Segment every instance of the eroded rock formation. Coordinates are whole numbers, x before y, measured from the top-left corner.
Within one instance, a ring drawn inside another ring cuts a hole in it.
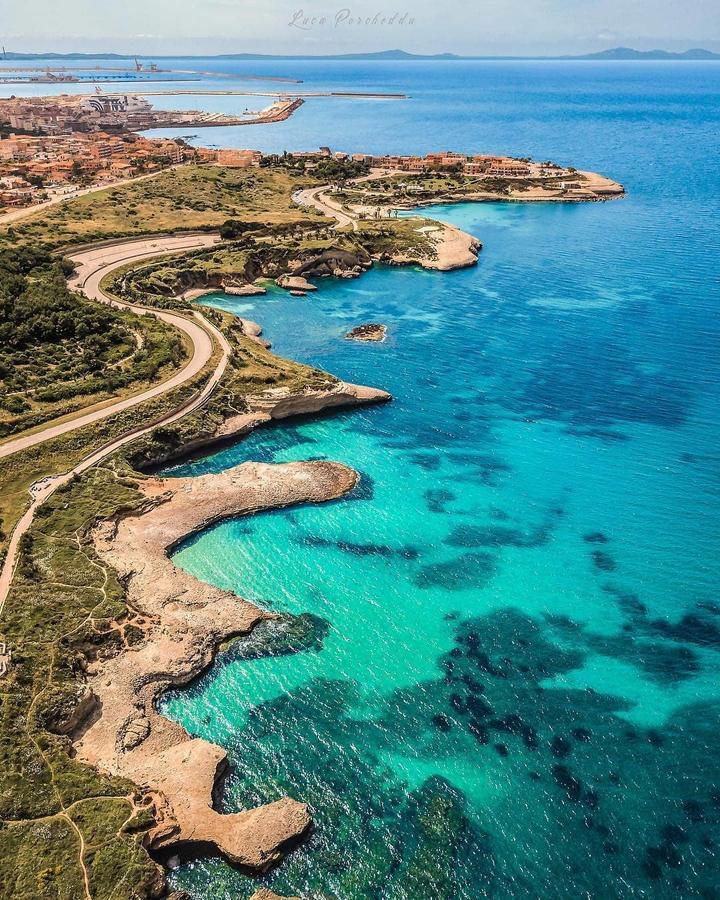
[[[149,847],[164,850],[178,844],[209,843],[234,862],[261,871],[274,864],[311,824],[307,806],[288,797],[259,808],[223,815],[213,806],[213,792],[227,762],[224,749],[190,735],[156,711],[157,698],[168,687],[187,683],[209,665],[220,642],[246,632],[271,615],[235,595],[202,582],[175,566],[167,555],[182,539],[222,519],[296,503],[321,502],[339,497],[356,485],[357,473],[343,465],[320,461],[273,465],[246,463],[219,475],[171,479],[148,478],[141,486],[148,502],[138,511],[100,524],[92,537],[101,561],[116,570],[126,586],[128,606],[141,613],[146,624],[144,640],[116,656],[91,663],[88,673],[88,688],[94,699],[92,717],[78,725],[74,742],[79,757],[102,770],[131,780],[149,793],[155,801],[157,824],[148,835]]]

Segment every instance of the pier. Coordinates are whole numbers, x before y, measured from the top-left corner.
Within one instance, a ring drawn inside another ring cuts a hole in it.
[[[158,91],[134,90],[134,94],[145,96],[182,95],[213,96],[251,96],[287,98],[287,92],[271,91],[247,91],[231,89],[175,89]],[[322,97],[356,99],[380,99],[401,100],[408,99],[408,95],[400,93],[378,93],[331,91],[293,91],[294,96],[306,98],[311,97]]]

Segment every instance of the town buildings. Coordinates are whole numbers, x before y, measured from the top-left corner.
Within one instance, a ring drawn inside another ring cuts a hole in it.
[[[527,160],[503,156],[485,155],[467,155],[449,151],[428,153],[425,157],[415,156],[396,156],[390,155],[380,156],[358,153],[352,155],[353,160],[377,168],[399,171],[419,173],[437,171],[454,172],[470,176],[518,178],[556,176],[568,171],[552,163],[538,163]]]
[[[166,139],[149,139],[134,135],[116,135],[98,132],[91,134],[40,136],[11,134],[0,141],[0,203],[5,206],[22,206],[44,199],[47,192],[68,187],[71,183],[77,185],[100,184],[150,172],[195,159],[200,153],[182,142]]]
[[[211,156],[206,160],[215,162],[216,164],[231,168],[245,168],[253,166],[259,166],[263,155],[260,151],[244,149],[240,150],[228,149],[220,149],[215,151],[210,151]]]

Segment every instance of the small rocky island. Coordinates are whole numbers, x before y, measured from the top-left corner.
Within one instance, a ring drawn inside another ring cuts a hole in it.
[[[352,340],[366,342],[381,342],[385,340],[387,333],[387,325],[376,323],[366,323],[357,326],[348,331],[344,337],[348,340]]]

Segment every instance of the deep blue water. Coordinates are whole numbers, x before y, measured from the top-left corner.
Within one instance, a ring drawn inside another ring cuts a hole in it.
[[[235,769],[225,792],[228,809],[289,795],[310,802],[318,829],[266,882],[280,893],[354,898],[597,897],[719,897],[720,769],[717,750],[720,654],[718,301],[720,66],[713,64],[474,63],[253,63],[251,68],[303,76],[306,88],[407,91],[405,102],[310,100],[283,125],[202,133],[199,140],[272,149],[330,146],[347,150],[422,152],[440,148],[532,155],[603,172],[627,185],[626,200],[590,205],[466,205],[433,209],[432,215],[458,223],[485,243],[478,267],[449,274],[378,268],[353,283],[326,281],[312,298],[292,298],[279,290],[249,303],[225,296],[210,301],[262,322],[277,351],[393,393],[393,404],[265,430],[230,448],[172,471],[177,475],[221,470],[245,460],[336,459],[356,467],[364,477],[356,495],[328,506],[291,510],[219,525],[179,549],[175,561],[194,573],[282,612],[312,614],[292,638],[275,628],[267,647],[302,646],[295,654],[267,655],[256,640],[242,642],[196,684],[167,698],[166,711],[189,729],[227,747]],[[249,897],[255,884],[217,859],[183,866],[173,880],[197,898]],[[388,324],[388,342],[357,346],[341,338],[348,327],[370,319]]]

